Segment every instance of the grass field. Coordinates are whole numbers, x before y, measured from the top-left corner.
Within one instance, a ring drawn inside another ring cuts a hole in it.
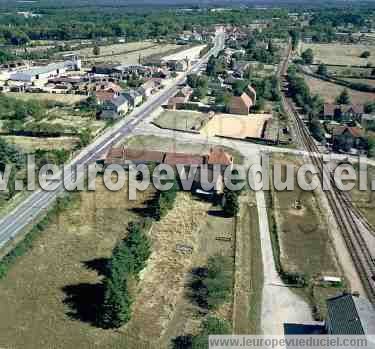
[[[324,288],[324,292],[319,288],[316,287],[316,283],[322,275],[337,276],[342,277],[340,266],[338,264],[333,246],[330,237],[329,229],[324,215],[320,210],[320,205],[319,200],[313,192],[300,190],[295,179],[294,191],[288,191],[287,190],[279,191],[273,190],[272,194],[273,198],[272,209],[275,219],[277,239],[274,239],[273,244],[279,244],[280,254],[280,262],[283,272],[303,274],[308,282],[308,287],[301,289],[297,289],[298,293],[305,297],[312,306],[317,306],[316,313],[319,318],[325,314],[325,294],[334,295],[339,294],[340,290],[334,287]],[[280,155],[274,156],[272,162],[282,164],[282,173],[285,178],[287,164],[296,166],[301,164],[302,159],[292,158]],[[296,200],[300,200],[301,208],[299,209],[295,207]]]
[[[0,306],[2,315],[0,321],[0,346],[4,348],[101,348],[123,348],[123,334],[116,331],[98,329],[91,325],[93,309],[101,294],[101,274],[106,260],[110,255],[113,247],[117,241],[125,236],[127,223],[138,216],[132,209],[143,207],[143,201],[149,198],[150,191],[140,193],[138,201],[130,202],[126,199],[126,190],[115,193],[106,190],[98,177],[96,192],[81,193],[81,199],[76,206],[59,215],[35,242],[34,248],[16,262],[8,274],[0,283]]]
[[[9,92],[11,93],[6,93],[6,95],[24,100],[30,100],[34,99],[50,101],[59,102],[66,104],[71,105],[75,104],[87,98],[87,96],[79,95],[56,94],[46,93],[19,93]]]
[[[171,128],[181,130],[200,130],[202,122],[208,119],[208,115],[203,113],[192,111],[164,111],[154,122],[161,127],[167,128]]]
[[[261,334],[260,326],[261,322],[261,307],[263,284],[263,272],[260,237],[259,233],[258,216],[254,192],[249,192],[241,197],[241,206],[240,217],[237,224],[236,247],[236,269],[235,292],[235,302],[233,318],[233,328],[234,334]]]
[[[337,265],[334,259],[332,248],[322,215],[319,209],[319,204],[313,192],[304,191],[299,188],[297,182],[295,182],[294,191],[289,191],[285,190],[281,191],[274,191],[274,204],[276,212],[276,216],[279,227],[279,237],[281,244],[281,262],[285,271],[303,273],[311,277],[322,274],[335,274],[338,272]],[[279,157],[274,157],[273,163],[281,163],[284,176],[286,172],[286,165],[293,165],[289,160],[286,161]],[[301,209],[295,209],[295,200],[300,200],[302,207]],[[298,166],[298,161],[293,163]]]
[[[367,68],[347,67],[340,67],[330,66],[326,68],[328,68],[328,72],[331,74],[340,76],[341,75],[348,76],[363,77],[370,76],[373,68]],[[317,70],[317,66],[311,66],[312,70]]]
[[[318,94],[324,98],[325,102],[330,103],[334,103],[337,97],[345,88],[345,87],[329,82],[324,81],[319,79],[304,75],[305,80],[311,90],[312,94]],[[375,97],[375,93],[370,93],[357,91],[350,89],[348,89],[352,104],[365,104],[366,102],[373,101]]]
[[[357,45],[328,44],[308,44],[304,43],[302,46],[302,51],[310,48],[314,51],[315,63],[320,63],[342,65],[350,65],[365,66],[369,63],[375,65],[375,46]],[[367,59],[361,58],[360,56],[364,51],[369,51],[372,55]]]
[[[145,269],[141,273],[139,283],[131,288],[134,296],[133,314],[129,323],[118,330],[104,330],[93,325],[96,308],[102,296],[101,280],[106,263],[116,242],[126,236],[126,227],[129,221],[137,219],[144,211],[145,204],[153,195],[152,189],[139,194],[137,201],[128,201],[126,188],[117,193],[106,191],[99,176],[96,183],[98,189],[94,192],[83,192],[75,205],[58,215],[37,239],[32,249],[17,261],[8,274],[0,283],[0,306],[2,316],[0,320],[0,347],[5,348],[67,348],[120,348],[139,349],[144,343],[149,348],[168,348],[172,338],[184,334],[197,332],[203,317],[196,305],[192,303],[187,282],[193,268],[205,266],[209,256],[220,254],[233,257],[233,244],[216,240],[217,235],[233,236],[234,219],[221,217],[220,209],[212,208],[211,203],[200,201],[186,193],[179,193],[175,206],[161,222],[155,224],[150,234],[152,245],[152,254]],[[217,309],[218,316],[230,320],[232,307],[230,301]],[[193,255],[176,253],[176,244],[186,244],[193,247]]]

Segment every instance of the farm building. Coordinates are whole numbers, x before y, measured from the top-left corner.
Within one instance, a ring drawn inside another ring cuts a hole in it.
[[[67,69],[64,62],[59,63],[55,63],[44,66],[39,67],[35,67],[27,70],[21,71],[15,73],[10,75],[10,80],[24,82],[28,83],[32,83],[36,81],[40,81],[47,82],[49,78],[57,77],[65,73]]]

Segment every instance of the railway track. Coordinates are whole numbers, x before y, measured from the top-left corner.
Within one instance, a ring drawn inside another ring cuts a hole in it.
[[[342,232],[347,247],[361,280],[368,297],[373,304],[375,304],[375,262],[363,236],[363,230],[367,230],[374,235],[373,229],[361,212],[353,205],[348,194],[341,191],[336,186],[332,175],[323,165],[323,160],[322,155],[300,116],[296,110],[292,101],[282,93],[282,99],[285,110],[292,118],[297,138],[304,150],[306,150],[312,163],[319,172],[320,178],[328,180],[331,189],[324,192],[336,221]],[[288,65],[291,55],[291,48],[290,46],[287,57],[279,69],[280,77],[285,78],[287,74]]]

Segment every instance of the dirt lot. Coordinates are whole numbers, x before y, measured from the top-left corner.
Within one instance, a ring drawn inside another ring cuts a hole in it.
[[[357,45],[328,44],[305,44],[305,42],[302,46],[302,51],[310,48],[314,51],[315,63],[335,64],[340,65],[350,65],[365,66],[369,63],[375,65],[375,46]],[[371,55],[368,59],[360,58],[360,55],[365,51],[370,51]]]
[[[345,87],[338,85],[305,75],[304,77],[310,89],[313,94],[318,94],[324,98],[326,103],[334,103],[337,97],[345,88]],[[375,93],[369,93],[357,91],[351,89],[347,89],[351,98],[351,102],[354,104],[363,104],[369,101],[372,101],[375,97]]]
[[[87,98],[87,96],[77,95],[58,94],[44,93],[19,93],[9,92],[11,93],[6,93],[6,95],[13,97],[19,98],[23,100],[37,99],[42,100],[52,101],[64,103],[70,105],[76,104],[77,103]]]
[[[192,111],[165,111],[155,120],[155,124],[159,125],[160,127],[177,129],[180,130],[199,130],[203,121],[208,119],[208,114]]]
[[[261,137],[265,122],[273,116],[269,114],[251,114],[247,116],[241,116],[229,114],[219,114],[214,116],[214,118],[209,121],[206,126],[201,129],[201,134],[209,136],[213,136],[217,135],[226,137],[237,138],[242,139],[248,137],[259,138]]]
[[[48,138],[27,137],[19,136],[2,136],[8,142],[13,144],[21,148],[23,152],[30,153],[38,149],[52,150],[57,149],[64,149],[69,150],[73,149],[78,142],[79,141],[77,137],[70,137]]]

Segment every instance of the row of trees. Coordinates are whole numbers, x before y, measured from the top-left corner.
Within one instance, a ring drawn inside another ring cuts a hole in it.
[[[147,260],[151,253],[151,249],[149,240],[144,232],[151,227],[148,222],[131,222],[127,229],[128,235],[126,239],[121,241],[114,249],[108,267],[107,274],[103,282],[104,290],[104,301],[99,315],[101,325],[105,328],[118,328],[130,320],[132,299],[128,289],[128,283],[130,278],[136,276],[146,265]]]
[[[99,11],[94,5],[87,8],[82,7],[78,9],[74,5],[74,11],[68,8],[58,9],[49,8],[45,11],[39,6],[38,11],[43,17],[25,19],[15,15],[4,16],[0,18],[0,41],[10,44],[23,45],[32,40],[53,40],[92,39],[103,37],[125,36],[132,41],[146,38],[163,38],[170,37],[185,30],[191,30],[195,27],[207,28],[213,26],[217,23],[231,23],[235,25],[246,25],[259,18],[286,17],[288,12],[284,10],[256,11],[258,10],[234,9],[230,11],[219,12],[202,11],[196,12],[181,12],[170,10],[158,10],[136,11],[130,12],[123,8],[100,7]]]

